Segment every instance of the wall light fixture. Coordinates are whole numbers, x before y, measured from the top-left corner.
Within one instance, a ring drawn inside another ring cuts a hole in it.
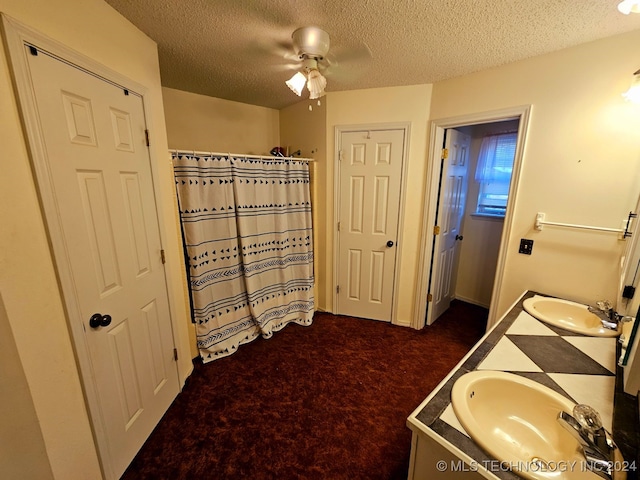
[[[630,87],[627,91],[622,94],[624,98],[633,103],[640,104],[640,69],[634,73],[632,83]]]
[[[622,14],[628,15],[631,13],[640,13],[640,0],[622,0],[618,5],[618,9]]]

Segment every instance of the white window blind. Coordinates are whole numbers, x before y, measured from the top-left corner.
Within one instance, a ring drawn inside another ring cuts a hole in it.
[[[517,133],[507,133],[487,136],[483,139],[478,159],[475,177],[480,186],[476,212],[478,214],[501,216],[505,214],[516,146]]]

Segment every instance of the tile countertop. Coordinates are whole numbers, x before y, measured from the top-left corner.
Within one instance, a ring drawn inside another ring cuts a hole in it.
[[[529,291],[524,293],[507,314],[484,337],[408,418],[407,424],[412,431],[427,435],[457,456],[474,460],[480,465],[491,465],[494,459],[483,451],[468,435],[458,421],[451,405],[451,389],[456,380],[465,373],[475,370],[497,370],[518,374],[540,383],[556,391],[577,403],[584,403],[592,406],[600,413],[604,426],[612,433],[626,461],[636,460],[638,440],[638,406],[636,397],[623,393],[620,385],[616,386],[616,369],[621,384],[622,371],[617,365],[617,338],[590,337],[571,332],[542,323],[523,310],[522,301],[539,293]],[[509,471],[484,472],[488,478],[515,479],[521,478]],[[628,479],[638,478],[635,472],[628,472]],[[614,402],[616,406],[614,421]]]

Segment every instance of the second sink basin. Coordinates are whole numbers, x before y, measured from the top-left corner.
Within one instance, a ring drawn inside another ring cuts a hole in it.
[[[616,337],[621,333],[617,330],[613,330],[603,327],[600,317],[589,311],[587,306],[566,300],[550,297],[535,296],[527,299],[523,303],[524,310],[537,319],[548,324],[573,332],[591,336],[604,337]]]

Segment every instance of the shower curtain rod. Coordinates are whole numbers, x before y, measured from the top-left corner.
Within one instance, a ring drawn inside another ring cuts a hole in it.
[[[298,161],[305,162],[311,162],[316,161],[312,158],[298,157],[287,157],[265,156],[249,154],[241,154],[226,152],[215,152],[199,151],[183,149],[170,149],[168,152],[178,154],[182,153],[187,154],[209,156],[227,156],[240,157],[255,158],[265,160],[274,160],[278,159]]]

